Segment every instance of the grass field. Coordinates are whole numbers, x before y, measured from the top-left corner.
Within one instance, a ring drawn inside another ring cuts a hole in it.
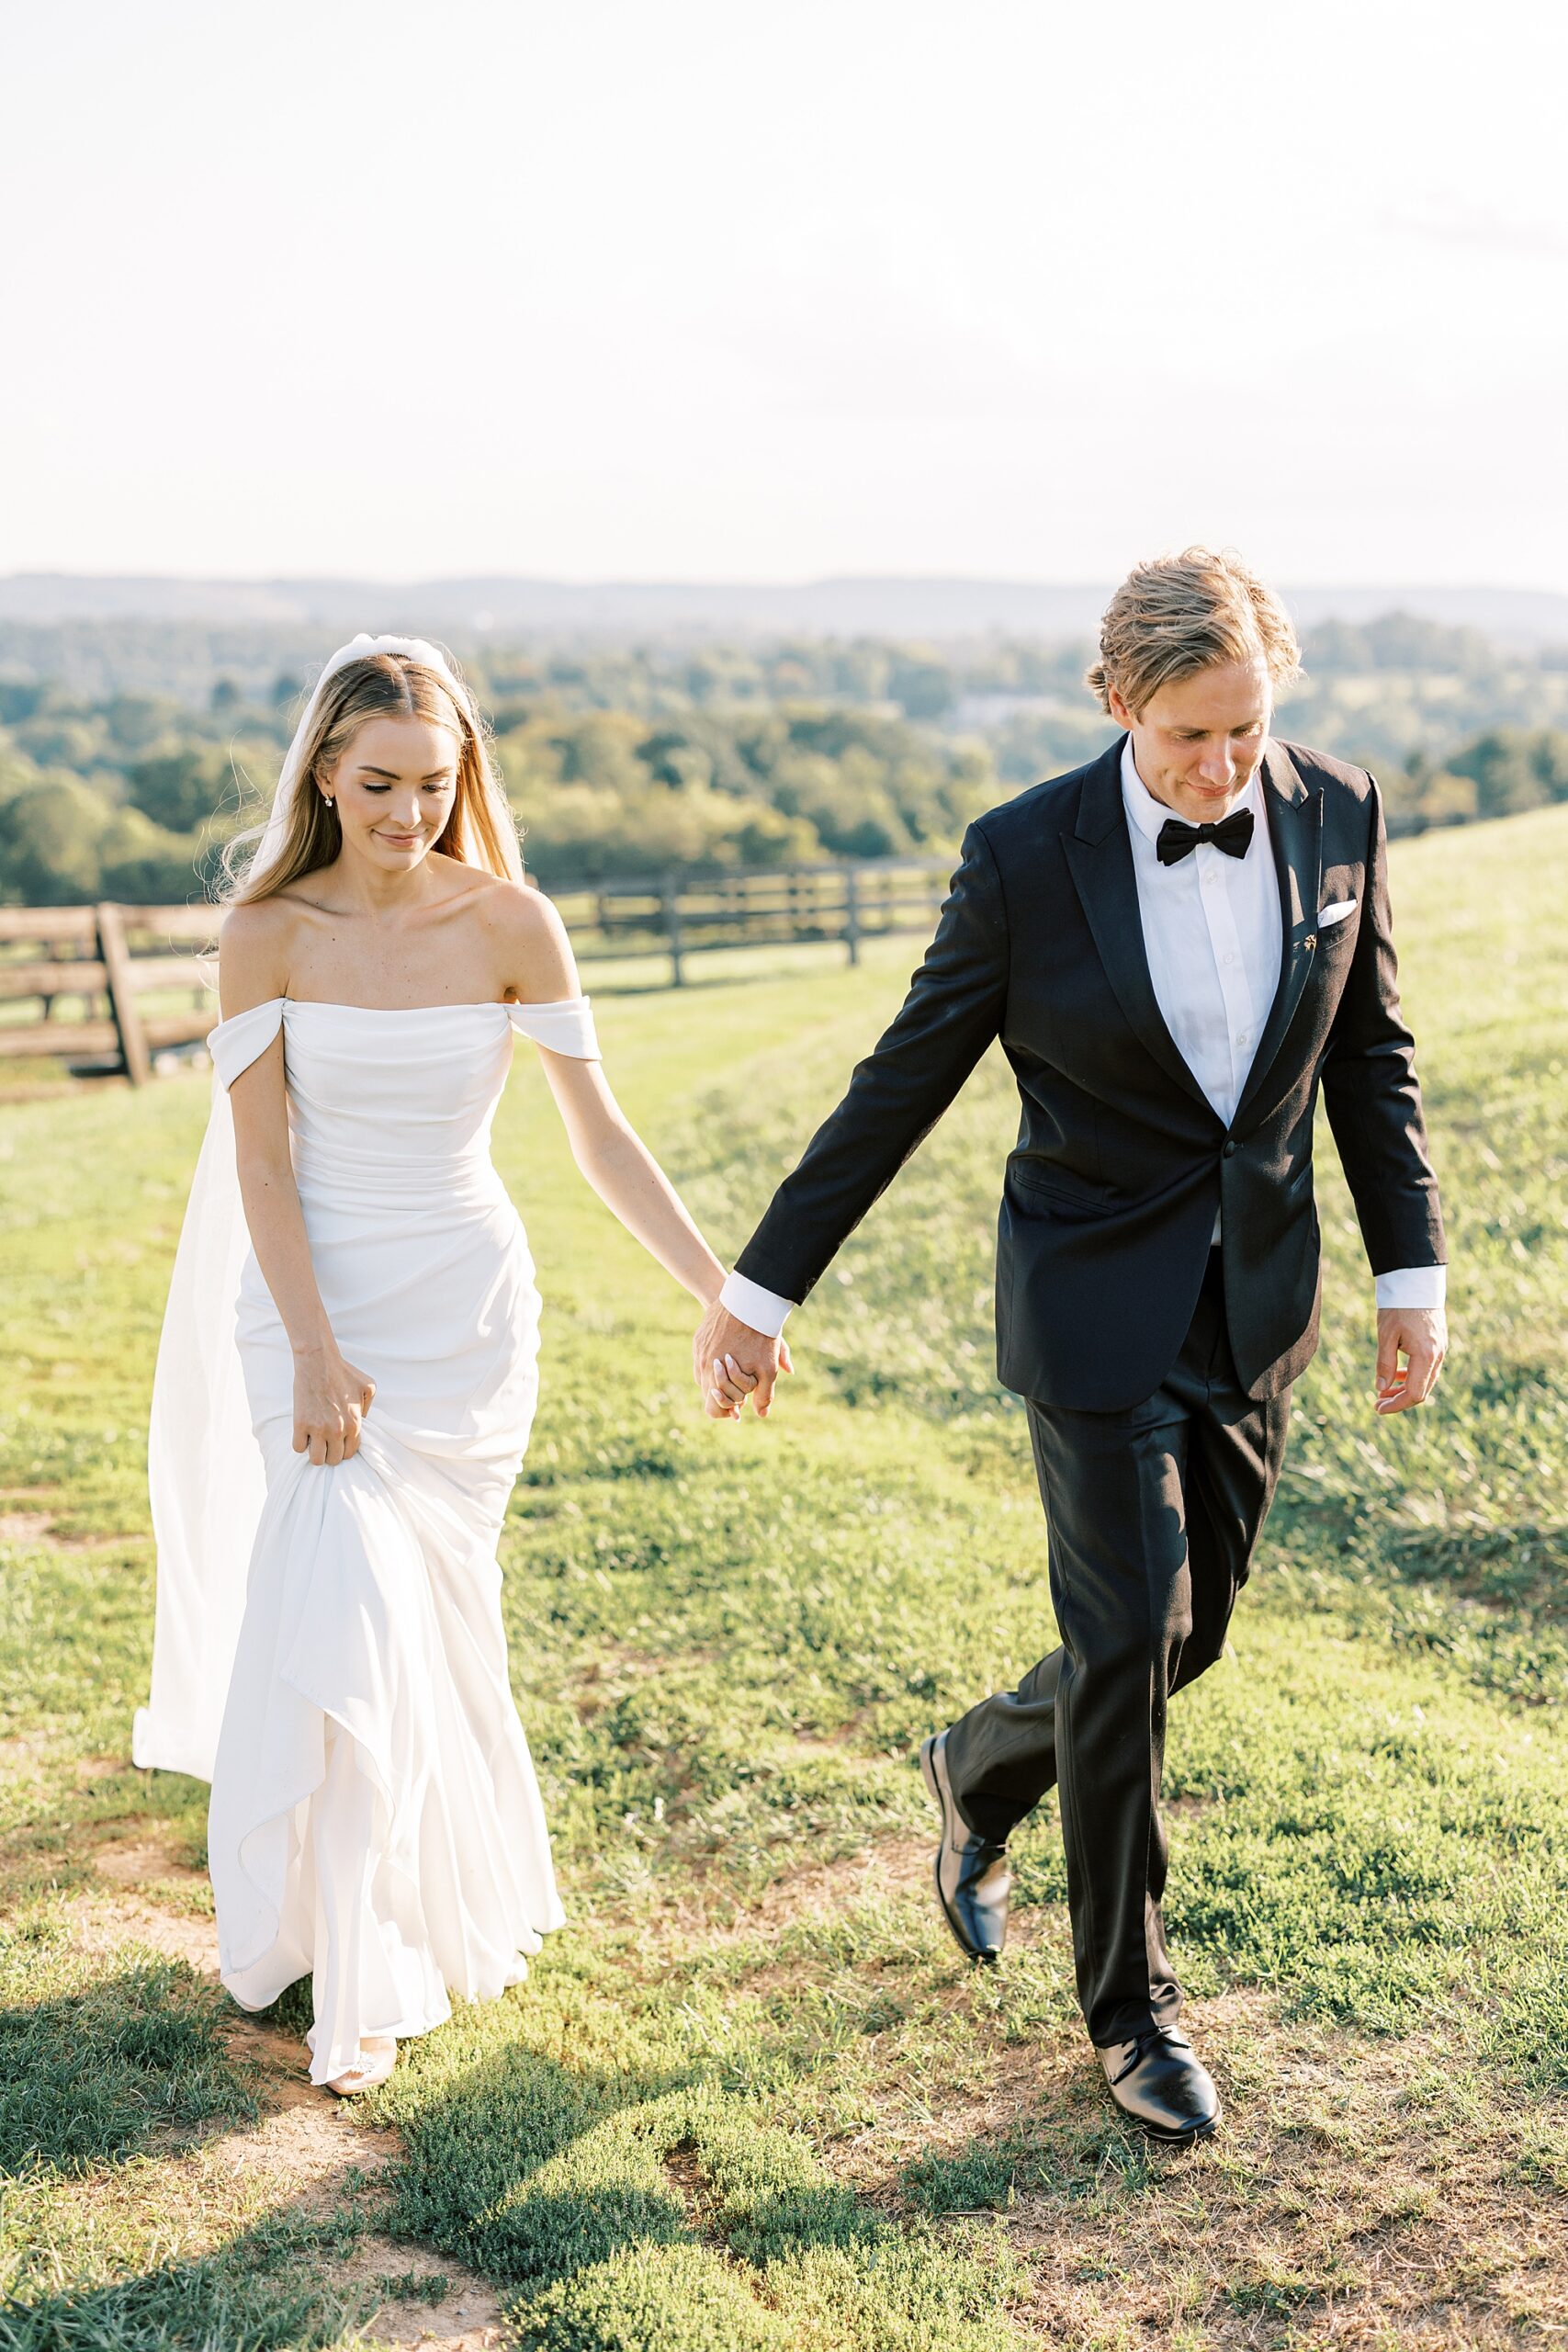
[[[792,1327],[800,1370],[770,1425],[709,1426],[688,1386],[686,1306],[575,1180],[537,1070],[521,1052],[496,1136],[547,1293],[544,1404],[503,1546],[514,1681],[545,1784],[570,1921],[513,1993],[409,2047],[389,2086],[350,2109],[304,2088],[299,1989],[263,2020],[243,2020],[215,1985],[201,1786],[129,1767],[130,1714],[145,1690],[152,1594],[142,1439],[162,1297],[207,1100],[197,1078],[46,1094],[0,1114],[0,2352],[503,2343],[539,2352],[1008,2352],[1008,2347],[1513,2346],[1568,2337],[1568,1352],[1566,811],[1399,845],[1394,901],[1451,1241],[1453,1354],[1437,1403],[1395,1423],[1373,1418],[1371,1285],[1326,1137],[1317,1177],[1328,1254],[1324,1351],[1299,1389],[1290,1464],[1226,1659],[1171,1712],[1169,1927],[1195,2036],[1227,2101],[1224,2132],[1196,2153],[1156,2153],[1119,2126],[1076,2016],[1055,1800],[1021,1834],[1015,1942],[994,1975],[967,1974],[929,1901],[930,1826],[911,1755],[922,1736],[1050,1643],[1043,1536],[1021,1413],[992,1380],[989,1283],[994,1202],[1013,1119],[1006,1069],[987,1063]],[[602,1001],[611,1079],[727,1256],[903,988],[903,946],[852,972],[818,968]]]

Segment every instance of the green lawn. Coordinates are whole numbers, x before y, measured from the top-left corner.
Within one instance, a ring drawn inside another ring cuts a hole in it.
[[[995,1200],[1014,1121],[1006,1067],[988,1062],[791,1327],[800,1369],[769,1425],[709,1426],[688,1384],[686,1305],[576,1180],[534,1062],[522,1052],[496,1135],[547,1296],[543,1406],[503,1550],[515,1686],[544,1781],[570,1921],[515,1991],[413,2046],[358,2121],[297,2097],[298,1996],[257,2041],[202,1972],[204,1789],[126,1762],[152,1633],[142,1434],[164,1287],[207,1102],[202,1080],[85,1086],[0,1113],[0,1814],[7,1923],[0,1965],[0,2349],[473,2342],[449,2307],[476,2278],[499,2293],[505,2341],[547,2352],[971,2352],[1011,2346],[1497,2346],[1560,2341],[1568,2296],[1567,1294],[1568,810],[1397,845],[1395,910],[1452,1246],[1453,1353],[1436,1404],[1392,1423],[1373,1417],[1371,1286],[1325,1132],[1318,1182],[1328,1254],[1323,1352],[1300,1387],[1288,1470],[1226,1661],[1172,1709],[1169,1932],[1229,2121],[1211,2148],[1162,2155],[1121,2130],[1077,2021],[1054,1800],[1020,1838],[1016,1948],[995,1975],[969,1976],[932,1910],[915,1744],[1050,1643],[1043,1535],[1021,1411],[993,1383],[989,1286]],[[819,964],[599,1003],[611,1080],[727,1256],[899,995],[914,950],[899,944],[851,973]],[[273,2134],[333,2131],[345,2156],[308,2181],[272,2162]]]

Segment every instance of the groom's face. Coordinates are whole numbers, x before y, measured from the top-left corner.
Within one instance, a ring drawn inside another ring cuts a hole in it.
[[[1215,821],[1236,803],[1263,757],[1271,717],[1271,682],[1263,662],[1216,665],[1162,686],[1135,715],[1113,688],[1111,693],[1111,715],[1131,730],[1134,761],[1145,787],[1179,817],[1192,823]]]

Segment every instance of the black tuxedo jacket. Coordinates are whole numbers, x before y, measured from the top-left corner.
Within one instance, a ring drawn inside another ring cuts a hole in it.
[[[1445,1244],[1409,1032],[1401,1019],[1386,881],[1386,836],[1377,785],[1368,775],[1307,749],[1271,741],[1260,775],[1284,922],[1280,981],[1235,1115],[1227,1129],[1182,1058],[1159,1012],[1146,959],[1121,779],[1122,739],[1088,766],[1029,790],[971,825],[935,936],[900,1011],[777,1193],[737,1263],[739,1272],[800,1301],[998,1035],[1017,1078],[1023,1113],[1000,1204],[997,1275],[998,1370],[1003,1385],[1051,1406],[1120,1410],[1152,1395],[1177,1358],[1200,1294],[1216,1208],[1222,1206],[1228,1330],[1241,1383],[1255,1400],[1276,1396],[1303,1370],[1317,1346],[1321,1272],[1312,1170],[1314,1113],[1320,1083],[1373,1272],[1445,1261]],[[1356,911],[1320,933],[1318,909],[1353,897]]]

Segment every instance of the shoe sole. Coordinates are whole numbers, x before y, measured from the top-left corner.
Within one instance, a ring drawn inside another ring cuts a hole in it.
[[[940,1913],[963,1955],[975,1966],[994,1967],[999,1960],[999,1952],[976,1951],[962,1934],[952,1916],[942,1892],[941,1879],[941,1849],[932,1864],[933,1886]],[[921,1745],[919,1759],[922,1776],[938,1813],[942,1842],[946,1841],[948,1831],[947,1809],[931,1759],[933,1739],[930,1737]]]
[[[1113,2098],[1112,2103],[1127,2122],[1143,2131],[1147,2137],[1162,2145],[1178,2146],[1192,2144],[1213,2137],[1222,2118],[1219,2112],[1201,2123],[1182,2131],[1171,2132],[1164,2131],[1123,2109]]]

